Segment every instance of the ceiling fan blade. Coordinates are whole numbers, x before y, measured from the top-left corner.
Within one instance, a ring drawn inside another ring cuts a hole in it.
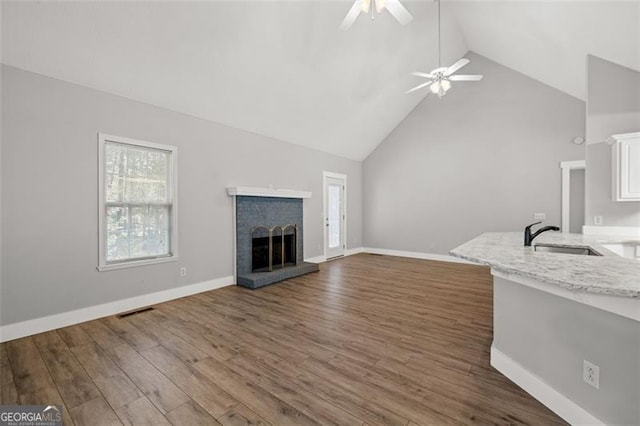
[[[353,5],[347,14],[340,26],[340,29],[344,30],[348,30],[353,24],[361,12],[362,0],[355,0]]]
[[[428,81],[426,82],[421,84],[405,92],[407,94],[414,92],[423,88],[433,83],[433,81]]]
[[[399,0],[386,0],[385,7],[389,12],[400,24],[405,25],[409,23],[413,18],[411,14],[407,10],[400,2]]]
[[[470,59],[462,58],[454,64],[447,69],[444,73],[445,76],[448,76],[454,73],[469,63],[470,63]]]
[[[411,75],[421,77],[428,78],[432,79],[434,77],[430,74],[421,72],[412,72]]]
[[[478,81],[482,80],[483,76],[484,75],[454,75],[449,77],[449,80],[454,81]]]

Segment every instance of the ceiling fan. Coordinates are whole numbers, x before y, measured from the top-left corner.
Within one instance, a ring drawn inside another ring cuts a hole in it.
[[[452,75],[456,72],[469,63],[469,59],[463,58],[458,61],[449,67],[442,67],[441,62],[441,21],[440,0],[437,0],[438,6],[438,67],[429,73],[417,72],[413,72],[412,75],[427,78],[426,82],[414,87],[406,92],[407,94],[421,89],[427,86],[431,89],[432,93],[437,94],[441,99],[451,87],[451,81],[481,81],[484,75]]]
[[[344,19],[340,27],[343,31],[349,29],[361,13],[368,14],[371,10],[371,19],[375,19],[375,11],[379,14],[385,9],[401,24],[404,25],[408,24],[413,18],[411,14],[407,10],[400,2],[399,0],[356,0]],[[373,2],[373,8],[371,6]]]

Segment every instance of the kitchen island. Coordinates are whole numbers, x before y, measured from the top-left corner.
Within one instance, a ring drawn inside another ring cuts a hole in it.
[[[609,249],[620,244],[640,245],[637,241],[625,240],[618,237],[588,236],[547,232],[535,239],[532,247],[523,247],[523,233],[486,233],[452,250],[449,254],[463,259],[490,266],[494,281],[494,337],[491,349],[491,364],[497,369],[570,423],[575,424],[640,424],[640,260],[620,256]],[[593,256],[535,251],[535,245],[543,246],[580,248],[598,255]],[[586,382],[583,376],[586,370],[590,376]],[[595,376],[592,365],[598,369]]]

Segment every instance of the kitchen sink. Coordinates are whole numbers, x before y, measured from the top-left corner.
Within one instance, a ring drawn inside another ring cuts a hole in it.
[[[581,247],[559,246],[542,244],[534,245],[534,250],[537,252],[558,253],[565,254],[583,255],[592,256],[602,256],[601,254],[592,249],[588,247]]]

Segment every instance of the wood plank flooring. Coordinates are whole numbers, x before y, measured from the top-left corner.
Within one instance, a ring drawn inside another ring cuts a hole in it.
[[[319,272],[254,291],[233,286],[153,306],[154,310],[122,318],[110,317],[0,344],[0,404],[63,404],[65,424],[242,425],[335,425],[564,424],[562,420],[492,368],[489,363],[489,350],[492,338],[492,279],[486,267],[363,254],[322,264]]]

